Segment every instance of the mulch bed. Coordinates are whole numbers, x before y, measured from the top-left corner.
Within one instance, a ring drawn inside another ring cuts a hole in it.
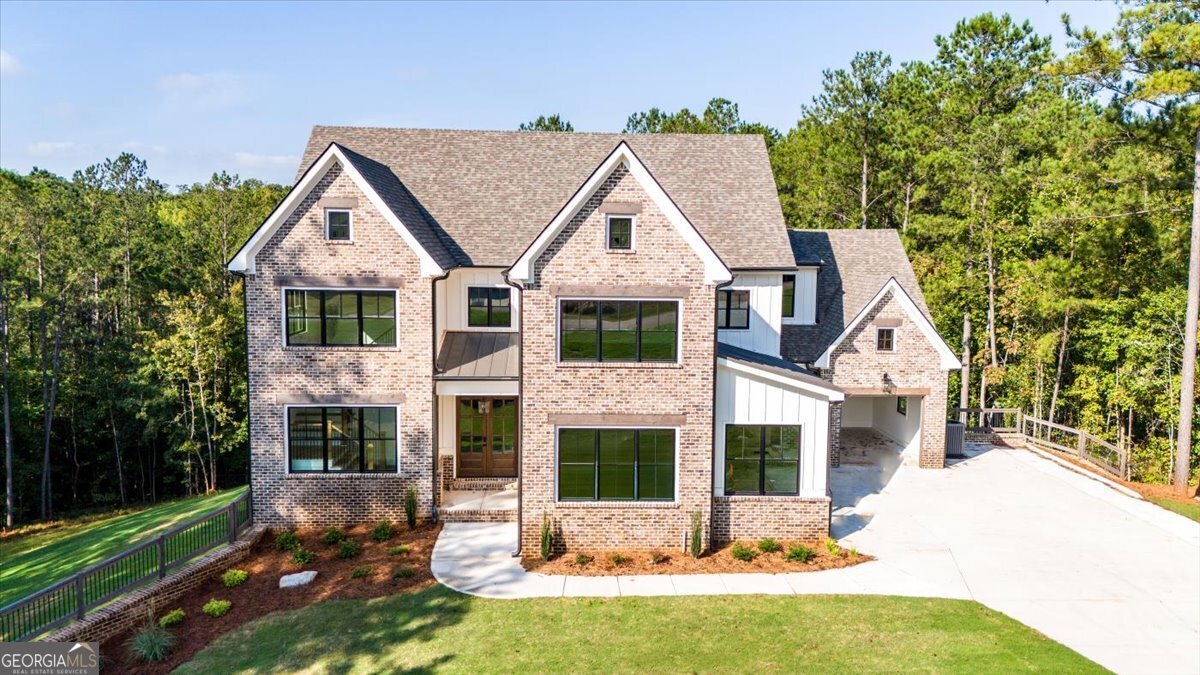
[[[155,608],[156,617],[181,607],[187,615],[183,622],[169,629],[179,639],[169,657],[161,662],[149,664],[137,660],[129,652],[127,643],[134,631],[106,640],[101,646],[104,670],[110,672],[149,674],[166,673],[187,661],[221,635],[243,624],[273,612],[297,609],[319,601],[337,599],[364,599],[392,595],[426,587],[435,583],[430,571],[430,557],[441,525],[426,525],[410,531],[401,523],[394,526],[392,539],[377,543],[370,538],[370,527],[363,526],[345,529],[348,538],[360,544],[361,552],[357,557],[345,559],[338,557],[339,546],[322,543],[323,529],[301,529],[296,531],[304,547],[316,554],[313,562],[302,567],[291,564],[291,552],[275,550],[275,532],[267,532],[246,557],[231,567],[249,572],[249,580],[237,587],[225,588],[219,574],[168,606]],[[297,588],[279,589],[280,576],[308,570],[319,572],[313,582]],[[209,599],[231,600],[233,606],[224,617],[212,618],[204,614],[201,608]],[[373,568],[371,576],[355,579],[351,577],[352,570],[364,566]],[[393,572],[400,567],[410,567],[415,573],[411,578],[393,578]],[[410,547],[407,553],[389,556],[388,549],[402,544]]]
[[[824,545],[808,542],[781,542],[783,551],[765,553],[759,550],[755,542],[741,542],[744,546],[754,549],[758,554],[753,560],[745,561],[734,558],[731,552],[732,542],[697,558],[680,551],[625,550],[621,551],[581,552],[595,559],[582,565],[577,563],[577,552],[569,552],[544,561],[537,557],[524,557],[521,562],[527,570],[547,574],[594,576],[672,574],[766,573],[812,572],[853,566],[875,559],[868,555],[842,550],[839,555],[832,555]],[[802,543],[812,548],[816,555],[806,563],[791,561],[786,558],[788,547],[797,543]],[[614,553],[624,557],[624,561],[614,562]],[[666,558],[657,562],[651,559],[657,554]]]

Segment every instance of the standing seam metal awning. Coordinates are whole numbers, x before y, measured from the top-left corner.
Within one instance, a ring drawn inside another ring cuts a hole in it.
[[[436,379],[517,379],[519,366],[519,334],[515,332],[448,331],[443,338],[436,361]]]

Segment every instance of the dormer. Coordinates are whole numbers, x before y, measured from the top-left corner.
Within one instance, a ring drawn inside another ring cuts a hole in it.
[[[817,286],[819,267],[811,266],[807,267],[799,267],[793,272],[782,274],[783,295],[782,300],[782,324],[787,325],[814,325],[817,321]]]

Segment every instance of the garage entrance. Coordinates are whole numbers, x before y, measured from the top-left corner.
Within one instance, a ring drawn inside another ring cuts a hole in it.
[[[841,429],[841,464],[876,464],[885,459],[898,455],[918,457],[920,442],[922,396],[852,395],[847,397],[842,406]]]

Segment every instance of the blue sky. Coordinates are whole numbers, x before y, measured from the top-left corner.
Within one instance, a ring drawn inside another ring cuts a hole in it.
[[[1119,13],[1112,2],[923,2],[767,4],[606,4],[162,3],[22,3],[0,1],[0,166],[24,172],[36,165],[64,175],[127,149],[148,160],[152,175],[171,185],[205,180],[217,169],[289,184],[312,124],[509,129],[542,113],[560,112],[581,131],[620,131],[630,113],[650,108],[702,110],[708,99],[719,95],[739,103],[743,118],[787,130],[819,88],[822,69],[844,67],[856,51],[883,50],[898,62],[932,57],[934,35],[949,33],[958,19],[986,11],[1007,12],[1054,37],[1058,51],[1065,45],[1058,16],[1067,11],[1079,23],[1107,29]]]

